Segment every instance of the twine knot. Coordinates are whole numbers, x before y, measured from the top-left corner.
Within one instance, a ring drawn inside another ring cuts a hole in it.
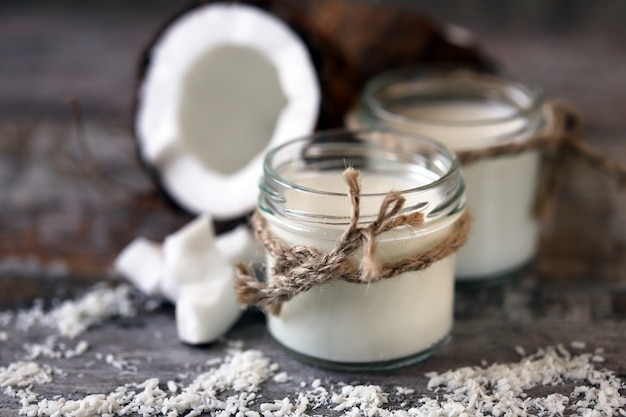
[[[266,282],[259,281],[251,275],[246,266],[242,264],[237,265],[238,279],[236,283],[236,291],[240,303],[259,306],[273,314],[279,314],[283,303],[312,288],[333,280],[340,280],[356,283],[372,283],[410,271],[424,269],[434,262],[454,252],[465,242],[469,228],[469,219],[467,213],[457,221],[455,232],[434,248],[412,258],[388,263],[381,265],[376,256],[378,236],[385,232],[404,226],[414,227],[421,226],[424,222],[423,214],[419,212],[400,214],[406,199],[399,193],[393,190],[385,196],[376,219],[364,227],[359,227],[360,209],[360,195],[359,172],[352,168],[347,168],[342,175],[348,186],[348,196],[352,206],[349,227],[338,239],[334,247],[328,253],[323,253],[312,247],[301,245],[288,246],[270,233],[261,214],[257,211],[253,214],[252,222],[256,237],[265,247],[268,253],[274,260],[274,265],[271,269],[271,278]],[[357,267],[351,259],[358,250],[363,250],[360,263]]]

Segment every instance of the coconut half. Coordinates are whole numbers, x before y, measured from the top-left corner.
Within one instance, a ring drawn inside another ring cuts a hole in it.
[[[208,213],[218,220],[238,219],[253,210],[258,196],[258,180],[262,174],[262,159],[267,150],[288,140],[310,134],[313,130],[340,127],[368,79],[382,71],[400,66],[422,64],[468,65],[490,67],[491,63],[464,33],[447,29],[410,7],[393,2],[372,2],[353,0],[244,0],[233,2],[222,0],[204,0],[170,21],[157,36],[143,58],[140,70],[140,83],[136,93],[135,132],[142,160],[154,175],[165,194],[185,210],[194,214]]]
[[[248,213],[255,205],[258,194],[258,180],[262,173],[262,159],[267,150],[293,138],[311,133],[318,120],[321,97],[318,76],[308,47],[294,29],[271,13],[256,6],[239,2],[235,3],[211,3],[189,10],[166,27],[149,49],[137,95],[135,119],[135,130],[142,161],[157,173],[160,184],[171,198],[182,207],[192,213],[207,213],[218,219],[233,219]]]

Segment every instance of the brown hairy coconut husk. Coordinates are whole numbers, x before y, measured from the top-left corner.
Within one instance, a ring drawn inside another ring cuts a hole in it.
[[[349,0],[284,0],[293,6],[291,13],[295,22],[313,37],[323,40],[332,46],[348,67],[344,72],[346,79],[336,76],[331,82],[342,83],[345,87],[336,91],[344,95],[333,97],[335,113],[328,117],[333,127],[342,124],[347,113],[368,80],[383,71],[404,66],[425,65],[439,65],[448,67],[471,67],[494,71],[495,65],[480,49],[471,34],[464,29],[439,23],[431,19],[409,4],[391,1]]]

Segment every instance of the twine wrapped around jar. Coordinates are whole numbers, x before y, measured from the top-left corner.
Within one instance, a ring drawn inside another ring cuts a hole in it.
[[[348,186],[348,194],[352,207],[349,227],[338,239],[333,249],[326,253],[321,253],[317,249],[303,245],[290,246],[270,233],[265,221],[258,211],[253,214],[252,222],[257,240],[262,243],[274,261],[271,272],[272,278],[266,282],[261,282],[251,275],[246,265],[240,263],[237,268],[239,278],[235,284],[239,303],[258,306],[275,315],[280,314],[282,304],[299,294],[330,281],[339,280],[355,283],[369,284],[394,277],[406,272],[422,270],[457,251],[466,241],[470,224],[469,214],[466,210],[456,222],[452,234],[427,251],[408,258],[380,265],[376,257],[377,237],[383,233],[403,226],[414,227],[422,225],[424,220],[422,213],[399,214],[406,200],[398,192],[392,191],[387,194],[381,205],[377,218],[365,227],[358,226],[360,214],[360,195],[359,172],[352,168],[348,168],[342,173]],[[354,264],[352,257],[362,247],[363,255],[359,266]]]
[[[502,156],[512,156],[531,150],[540,150],[542,157],[541,169],[537,193],[534,205],[534,215],[539,218],[546,215],[549,207],[553,204],[563,176],[565,159],[570,155],[576,156],[594,168],[606,174],[616,180],[621,189],[626,188],[626,166],[608,157],[589,145],[582,133],[582,125],[580,113],[569,103],[562,101],[552,101],[545,104],[546,126],[542,131],[525,141],[509,143],[488,147],[457,152],[458,157],[464,166],[471,164],[480,160],[495,158]]]

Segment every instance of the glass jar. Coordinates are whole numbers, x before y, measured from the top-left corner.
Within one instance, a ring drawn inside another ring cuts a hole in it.
[[[350,127],[373,127],[411,134],[427,135],[443,143],[461,156],[464,151],[475,151],[499,145],[525,142],[544,128],[543,93],[537,86],[506,76],[478,72],[471,70],[426,70],[414,68],[391,71],[375,77],[366,86],[360,104],[347,119]],[[536,149],[513,156],[499,156],[462,165],[473,222],[468,242],[457,254],[457,282],[464,284],[480,284],[493,283],[518,271],[534,257],[538,247],[539,223],[533,215],[541,155]]]
[[[351,205],[342,173],[348,165],[360,171],[361,194],[360,225],[366,225],[376,218],[381,203],[390,190],[398,191],[406,200],[401,213],[422,212],[425,222],[419,227],[402,226],[378,235],[376,257],[381,262],[405,259],[432,248],[451,234],[465,207],[465,189],[458,162],[454,155],[441,144],[422,137],[370,131],[351,132],[341,131],[324,133],[293,141],[272,150],[266,155],[258,208],[270,232],[288,245],[307,245],[323,253],[330,251],[350,223]],[[368,284],[334,280],[311,289],[284,303],[279,315],[268,315],[268,331],[278,343],[305,362],[337,369],[389,369],[418,361],[428,356],[447,339],[453,323],[454,255],[450,255],[419,271],[406,272],[395,277]],[[272,280],[271,271],[272,259],[268,256],[268,280]]]

